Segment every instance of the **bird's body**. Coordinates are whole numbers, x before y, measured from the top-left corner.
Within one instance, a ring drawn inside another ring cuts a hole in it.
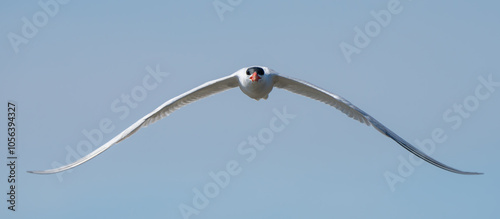
[[[267,99],[269,94],[272,90],[274,85],[274,81],[275,73],[270,69],[266,69],[268,74],[265,73],[264,68],[258,67],[263,70],[260,74],[257,72],[261,72],[258,68],[257,71],[252,72],[252,68],[249,69],[245,68],[241,69],[234,74],[238,76],[239,86],[243,93],[244,93],[251,98],[257,100],[263,99]],[[250,74],[253,79],[249,80],[244,76]],[[253,76],[255,72],[255,76]]]
[[[274,87],[283,89],[317,100],[334,107],[347,115],[347,116],[367,125],[372,126],[378,131],[395,141],[403,147],[420,158],[438,167],[455,173],[473,175],[482,173],[460,171],[446,165],[430,157],[397,135],[372,117],[343,98],[311,84],[307,82],[283,76],[268,67],[258,66],[254,66],[241,69],[230,75],[222,78],[207,82],[180,95],[167,101],[152,112],[142,118],[122,132],[94,151],[80,159],[67,165],[53,169],[41,171],[28,171],[32,173],[47,174],[60,172],[77,166],[91,159],[106,150],[113,145],[127,138],[136,132],[141,128],[149,125],[169,115],[176,110],[188,104],[217,93],[233,88],[239,87],[241,91],[254,100],[267,99],[270,93]]]

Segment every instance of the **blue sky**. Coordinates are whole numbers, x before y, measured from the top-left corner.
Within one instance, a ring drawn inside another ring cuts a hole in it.
[[[0,97],[4,112],[1,117],[4,150],[0,150],[0,191],[8,193],[7,145],[7,101],[17,102],[17,120],[16,213],[7,210],[6,195],[1,195],[0,215],[10,218],[138,218],[498,218],[500,198],[499,144],[500,72],[498,57],[500,33],[498,2],[377,0],[362,4],[349,1],[206,1],[190,2],[168,1],[128,2],[118,1],[41,1],[3,2],[1,8]],[[54,163],[64,164],[105,142],[164,102],[204,82],[225,76],[251,64],[268,66],[281,73],[308,81],[347,99],[412,143],[423,142],[434,158],[460,170],[484,172],[482,176],[466,176],[450,173],[426,163],[416,163],[403,148],[371,127],[367,127],[324,104],[278,89],[272,92],[268,100],[254,101],[236,89],[193,103],[139,132],[88,162],[61,175],[33,175],[25,171],[51,168]],[[251,147],[249,139],[257,139],[263,147],[262,151]],[[350,54],[342,51],[341,45],[348,45],[357,52]],[[280,119],[280,114],[289,114],[289,119]],[[271,129],[272,124],[281,127],[278,131]]]

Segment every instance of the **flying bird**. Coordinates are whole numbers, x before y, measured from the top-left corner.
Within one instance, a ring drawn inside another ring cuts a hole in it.
[[[252,66],[243,68],[228,76],[207,82],[165,102],[159,107],[136,122],[96,150],[74,162],[58,168],[40,171],[27,171],[31,173],[44,174],[50,174],[64,171],[82,164],[90,160],[114,145],[131,136],[140,129],[168,116],[173,112],[186,105],[201,99],[227,90],[233,88],[239,87],[243,93],[255,100],[267,99],[270,93],[274,87],[282,89],[317,100],[334,107],[344,113],[348,116],[362,123],[373,127],[380,132],[395,141],[404,148],[427,162],[445,170],[459,174],[474,175],[483,174],[476,172],[469,172],[463,171],[453,168],[438,161],[427,155],[403,139],[372,117],[345,99],[307,82],[289,77],[284,76],[267,67],[261,66]]]

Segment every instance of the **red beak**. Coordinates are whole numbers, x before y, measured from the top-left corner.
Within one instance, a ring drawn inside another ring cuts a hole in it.
[[[255,82],[261,79],[262,78],[258,76],[256,72],[254,72],[250,77],[250,79],[253,81],[251,82]]]

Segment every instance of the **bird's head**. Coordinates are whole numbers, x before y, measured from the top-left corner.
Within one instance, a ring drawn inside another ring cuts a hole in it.
[[[247,67],[246,73],[247,77],[254,83],[259,81],[260,80],[261,80],[265,73],[263,68],[259,67],[249,67],[248,69]]]
[[[271,91],[274,85],[273,80],[275,72],[271,69],[267,67],[261,66],[252,66],[251,67],[247,67],[241,69],[235,73],[237,75],[239,82],[239,86],[242,91],[247,95],[252,98],[258,100],[263,98],[266,99],[268,95]]]

